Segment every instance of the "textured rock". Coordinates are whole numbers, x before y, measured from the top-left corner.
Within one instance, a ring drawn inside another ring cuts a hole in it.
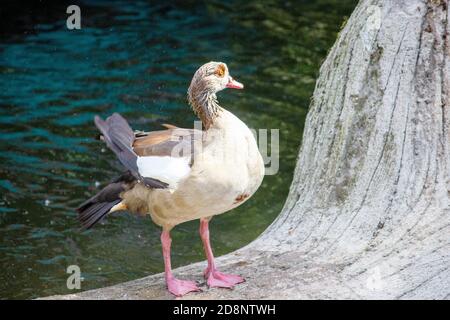
[[[449,12],[447,0],[362,0],[356,8],[322,66],[307,119],[301,148],[289,196],[279,217],[258,239],[240,250],[218,259],[223,271],[236,272],[246,277],[247,282],[233,290],[207,289],[200,277],[205,262],[178,268],[174,273],[190,279],[194,276],[203,283],[204,292],[184,297],[190,299],[299,299],[402,298],[448,299],[450,295],[450,80]],[[166,292],[162,274],[117,285],[72,295],[49,297],[53,299],[168,299],[173,297]]]

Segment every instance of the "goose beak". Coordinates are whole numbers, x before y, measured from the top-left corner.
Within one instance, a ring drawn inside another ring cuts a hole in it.
[[[241,89],[245,88],[243,87],[245,86],[241,83],[235,80],[230,76],[229,79],[228,84],[227,82],[226,88]]]

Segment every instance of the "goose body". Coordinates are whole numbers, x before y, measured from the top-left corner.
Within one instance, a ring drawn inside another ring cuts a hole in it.
[[[95,121],[106,143],[128,170],[106,187],[101,192],[84,203],[78,208],[80,220],[85,228],[90,228],[110,212],[123,210],[142,215],[149,214],[154,222],[163,228],[161,237],[165,264],[166,282],[170,292],[178,296],[200,289],[193,282],[176,279],[172,273],[170,263],[170,230],[176,225],[191,220],[200,219],[200,233],[208,260],[208,267],[205,274],[209,286],[230,288],[244,280],[239,276],[223,274],[216,269],[210,244],[208,223],[212,217],[228,211],[247,201],[256,191],[262,182],[264,174],[264,163],[253,134],[244,122],[227,110],[219,106],[215,93],[227,87],[241,89],[243,86],[229,76],[227,65],[217,62],[211,62],[201,67],[195,74],[188,92],[189,103],[202,121],[205,130],[186,129],[169,126],[167,130],[148,132],[133,132],[124,118],[115,113],[104,121],[97,116]]]
[[[132,212],[137,212],[141,214],[150,214],[156,224],[169,229],[176,225],[191,220],[211,217],[228,211],[238,206],[247,200],[257,189],[261,183],[264,173],[264,163],[259,151],[253,134],[245,124],[230,112],[222,109],[219,118],[203,135],[202,151],[195,156],[193,163],[188,174],[182,176],[175,186],[162,189],[151,189],[142,184],[136,184],[134,188],[125,192],[122,196],[125,204]],[[182,167],[184,163],[175,164]]]

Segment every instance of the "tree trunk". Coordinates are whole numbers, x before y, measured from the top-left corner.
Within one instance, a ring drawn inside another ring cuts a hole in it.
[[[441,299],[450,297],[450,63],[448,0],[362,0],[356,8],[322,66],[306,123],[302,145],[289,195],[284,208],[274,223],[253,243],[235,252],[219,258],[219,263],[225,271],[241,273],[248,281],[232,290],[206,289],[203,293],[187,295],[189,299],[219,298],[332,299],[360,298],[405,299],[412,298]],[[165,289],[163,276],[159,274],[116,286],[56,298],[144,298],[170,298]],[[203,262],[176,269],[175,273],[184,276],[198,275],[200,281]]]

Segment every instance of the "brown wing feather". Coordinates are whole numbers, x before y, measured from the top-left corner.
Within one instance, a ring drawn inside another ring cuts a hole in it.
[[[145,136],[136,137],[136,138],[133,144],[133,147],[135,151],[138,155],[142,156],[142,154],[140,154],[138,150],[141,150],[146,148],[146,147],[161,143],[170,140],[172,135],[171,130],[160,130],[158,131],[147,132],[146,131]]]
[[[133,145],[133,149],[138,156],[172,156],[176,157],[183,156],[190,156],[192,157],[195,152],[195,145],[194,141],[198,140],[202,138],[202,131],[192,129],[174,128],[158,131],[146,132],[144,136],[141,135],[136,137]]]
[[[162,126],[168,129],[177,129],[178,127],[174,125],[170,124],[168,124],[164,123],[163,125],[162,123]]]

